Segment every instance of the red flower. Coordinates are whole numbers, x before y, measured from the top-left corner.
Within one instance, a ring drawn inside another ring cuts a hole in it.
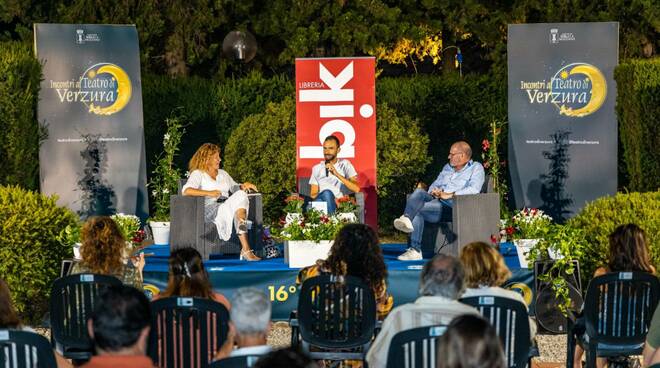
[[[304,199],[298,195],[297,194],[293,194],[289,196],[285,199],[286,204],[287,203],[293,201],[304,201]]]
[[[305,226],[305,222],[303,221],[301,221],[300,226],[302,228],[306,227]]]
[[[493,234],[491,234],[490,239],[493,244],[497,244],[497,237]]]
[[[352,198],[350,196],[346,195],[344,196],[343,196],[338,199],[337,200],[338,203],[342,203],[351,202],[352,200]]]
[[[483,167],[486,169],[488,169],[490,167],[490,163],[487,161],[483,163]]]
[[[284,217],[281,217],[279,220],[279,224],[283,226],[284,225],[286,224],[286,221]]]
[[[328,223],[330,221],[328,216],[323,215],[321,216],[320,217],[320,221],[323,223]]]
[[[483,151],[488,151],[490,147],[490,143],[488,139],[484,139],[482,142],[482,147]]]
[[[515,231],[516,230],[512,227],[510,226],[506,228],[506,231],[507,235],[512,235]]]
[[[138,229],[140,230],[137,230],[133,238],[132,237],[132,242],[139,243],[143,241],[145,237],[145,231],[142,229]]]

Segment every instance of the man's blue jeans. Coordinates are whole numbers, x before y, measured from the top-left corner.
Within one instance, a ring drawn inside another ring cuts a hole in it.
[[[318,194],[316,198],[310,201],[317,202],[324,202],[327,204],[327,208],[328,214],[333,214],[336,210],[336,205],[334,193],[330,190],[324,190],[319,193]],[[307,208],[307,204],[305,204],[305,208]]]
[[[432,223],[436,223],[442,220],[451,221],[452,200],[437,199],[423,189],[417,189],[407,198],[404,215],[412,220],[413,230],[411,237],[411,247],[421,252],[421,244],[425,221]]]

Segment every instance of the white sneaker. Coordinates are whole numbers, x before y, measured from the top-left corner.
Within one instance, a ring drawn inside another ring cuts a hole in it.
[[[405,233],[412,233],[413,231],[413,227],[412,223],[410,219],[404,215],[403,215],[398,218],[394,220],[394,226],[396,229]]]
[[[423,258],[422,254],[418,251],[413,248],[408,248],[408,250],[396,258],[401,261],[409,261],[422,260]]]

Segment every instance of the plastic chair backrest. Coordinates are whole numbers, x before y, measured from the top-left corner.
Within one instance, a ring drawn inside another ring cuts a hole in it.
[[[24,367],[29,368],[51,368],[57,366],[53,351],[48,339],[34,332],[23,331],[19,330],[10,330],[2,329],[0,332],[0,362],[5,366],[20,368]]]
[[[427,367],[431,368],[436,367],[436,357],[437,339],[445,333],[447,325],[436,325],[410,329],[399,332],[393,336],[389,346],[387,361],[387,368],[410,367]]]
[[[638,344],[644,342],[658,301],[660,285],[657,277],[649,273],[639,272],[616,272],[596,277],[589,284],[585,298],[584,313],[585,318],[586,332],[594,343],[623,344]]]
[[[94,308],[97,299],[105,287],[123,284],[120,280],[113,276],[87,273],[83,274],[75,274],[59,278],[54,281],[51,288],[50,302],[51,343],[56,344],[62,344],[66,354],[66,349],[72,348],[77,350],[92,351],[92,343],[88,335],[87,326],[87,321]]]
[[[149,355],[158,367],[180,368],[187,367],[208,367],[213,358],[214,353],[218,351],[227,338],[228,330],[229,313],[223,305],[214,301],[200,298],[178,297],[170,297],[151,302],[152,319],[148,350]]]
[[[210,368],[247,368],[252,367],[261,356],[255,355],[248,355],[242,356],[230,357],[216,361],[210,364]]]
[[[327,348],[345,348],[361,346],[369,342],[373,336],[376,320],[376,304],[373,289],[358,277],[346,276],[321,275],[305,280],[301,287],[298,302],[298,316],[302,340],[312,345]]]
[[[521,302],[508,298],[492,296],[479,296],[460,299],[460,302],[470,305],[476,308],[480,313],[495,329],[496,333],[500,338],[506,362],[508,367],[512,367],[525,368],[528,362],[531,343],[530,329],[529,322],[529,315],[526,306]]]

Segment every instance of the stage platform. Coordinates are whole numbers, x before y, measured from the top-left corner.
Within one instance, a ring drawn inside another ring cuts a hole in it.
[[[241,287],[251,286],[263,290],[270,298],[273,304],[272,319],[277,320],[288,320],[291,310],[297,309],[297,287],[295,282],[299,269],[288,268],[283,258],[268,259],[257,262],[239,261],[236,256],[229,258],[220,256],[211,258],[205,265],[214,289],[230,299],[235,290]],[[382,247],[388,271],[388,290],[393,296],[396,305],[412,302],[417,298],[419,275],[425,261],[399,261],[395,258],[405,250],[406,244],[383,244]],[[153,253],[154,255],[146,258],[146,264],[144,270],[144,283],[147,293],[156,294],[165,289],[167,282],[169,249],[169,245],[153,245],[144,249],[144,253]],[[510,288],[518,290],[531,297],[533,293],[533,276],[530,270],[520,269],[515,249],[505,243],[500,249],[508,266],[512,271],[513,275],[507,284]]]

